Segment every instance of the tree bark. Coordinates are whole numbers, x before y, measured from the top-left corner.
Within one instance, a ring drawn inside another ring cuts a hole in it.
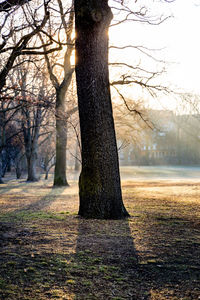
[[[76,74],[78,98],[82,149],[82,169],[79,181],[79,192],[80,200],[79,215],[88,218],[115,219],[121,219],[129,216],[123,204],[122,199],[119,170],[118,156],[111,101],[110,92],[108,68],[108,29],[112,16],[111,10],[108,5],[108,0],[75,0],[75,16],[76,38]]]

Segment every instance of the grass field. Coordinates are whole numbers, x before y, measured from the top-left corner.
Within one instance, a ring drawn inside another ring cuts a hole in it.
[[[134,299],[139,300],[146,299],[159,300],[170,299],[174,300],[181,299],[200,299],[200,181],[194,178],[188,179],[179,178],[175,180],[167,179],[140,180],[122,181],[124,203],[131,215],[129,219],[120,221],[110,220],[85,220],[77,217],[78,203],[78,194],[77,182],[70,181],[70,188],[63,188],[53,189],[51,179],[47,182],[27,183],[23,180],[5,180],[6,183],[0,186],[0,299],[23,299],[36,300],[59,299],[92,299],[107,300]]]

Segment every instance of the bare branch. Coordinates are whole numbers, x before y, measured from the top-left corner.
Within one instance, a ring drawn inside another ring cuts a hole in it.
[[[142,112],[134,108],[135,109],[130,108],[125,98],[119,90],[114,86],[113,86],[123,101],[126,107],[129,112],[134,113],[140,116],[140,117],[145,123],[149,128],[153,130],[154,127],[152,126],[153,124],[148,121],[150,120],[145,119],[145,118]]]
[[[12,7],[17,6],[22,6],[24,4],[29,2],[30,1],[32,0],[7,0],[0,3],[0,12],[8,12]]]

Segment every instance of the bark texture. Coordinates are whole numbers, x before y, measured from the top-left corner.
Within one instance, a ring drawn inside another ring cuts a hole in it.
[[[115,219],[126,218],[128,214],[123,204],[122,199],[119,170],[118,157],[112,109],[110,93],[108,67],[108,29],[112,16],[111,11],[106,0],[75,0],[76,48],[76,73],[78,97],[82,150],[82,169],[79,181],[79,192],[80,200],[79,215],[88,218]]]

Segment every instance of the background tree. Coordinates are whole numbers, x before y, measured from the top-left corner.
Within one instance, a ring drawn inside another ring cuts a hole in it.
[[[55,111],[56,125],[56,150],[55,161],[54,182],[54,186],[67,186],[68,184],[66,174],[66,158],[67,136],[67,120],[71,114],[75,112],[77,108],[70,110],[66,108],[66,97],[67,91],[71,82],[74,69],[70,61],[72,54],[74,48],[72,36],[74,21],[73,2],[71,7],[63,8],[62,0],[57,0],[57,7],[59,14],[52,19],[60,18],[61,22],[60,21],[59,35],[62,35],[62,39],[57,42],[64,45],[64,55],[59,59],[49,55],[45,53],[45,58],[50,79],[54,88],[56,92],[56,107]],[[44,52],[47,52],[47,47],[44,45]],[[42,43],[45,44],[41,36],[40,36]],[[68,20],[66,22],[66,15],[68,16]],[[54,27],[53,23],[51,26]]]
[[[16,100],[21,104],[20,114],[18,118],[21,129],[23,133],[23,140],[25,149],[25,153],[27,161],[27,166],[28,176],[27,181],[37,181],[36,168],[36,162],[38,157],[38,153],[39,139],[41,136],[45,139],[49,132],[45,130],[48,129],[48,121],[47,114],[49,114],[49,109],[51,106],[49,91],[47,86],[47,82],[45,75],[42,71],[37,68],[31,67],[30,69],[30,64],[32,64],[31,59],[29,61],[31,62],[19,67],[17,71],[17,75],[20,80],[20,93]],[[31,85],[29,84],[31,79]]]

